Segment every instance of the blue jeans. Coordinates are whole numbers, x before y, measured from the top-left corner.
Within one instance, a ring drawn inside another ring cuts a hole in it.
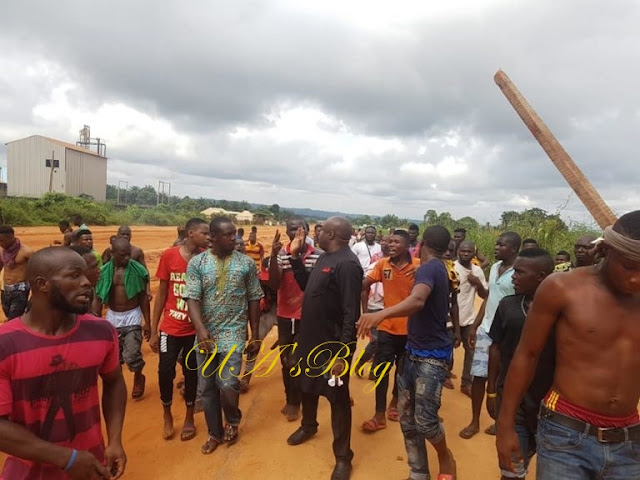
[[[538,447],[537,474],[537,480],[589,480],[593,479],[604,480],[621,480],[640,479],[640,441],[630,441],[615,443],[602,443],[594,436],[588,435],[552,421],[541,416],[538,423],[537,438]]]
[[[212,437],[221,442],[223,438],[224,428],[222,414],[224,412],[226,423],[233,426],[238,426],[242,416],[239,406],[240,384],[239,376],[242,368],[242,350],[235,350],[221,367],[221,364],[229,352],[217,352],[211,359],[211,355],[203,354],[196,350],[198,366],[198,380],[201,391],[201,399],[209,434]],[[210,359],[210,363],[205,368],[205,363]]]
[[[431,359],[421,359],[405,354],[401,361],[400,372],[397,377],[399,399],[400,423],[405,443],[410,469],[410,480],[430,480],[425,439],[431,443],[440,443],[444,437],[444,429],[437,415],[441,404],[442,389],[448,373],[448,366],[446,361]]]

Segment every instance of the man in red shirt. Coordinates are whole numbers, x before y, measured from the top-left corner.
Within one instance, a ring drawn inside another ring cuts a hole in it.
[[[92,286],[85,275],[87,265],[79,254],[67,248],[51,247],[35,252],[27,266],[27,276],[32,292],[32,308],[23,316],[0,326],[0,450],[8,454],[0,479],[9,480],[57,480],[99,478],[120,478],[124,472],[126,457],[120,441],[126,405],[127,392],[119,361],[119,349],[116,329],[108,322],[88,314]],[[98,384],[98,374],[103,378],[102,403],[108,438],[106,449],[102,436]]]
[[[283,381],[285,390],[286,403],[281,412],[289,421],[294,421],[300,416],[301,394],[296,378],[291,377],[290,370],[294,365],[295,361],[292,354],[292,348],[287,346],[296,343],[300,330],[300,320],[304,293],[300,288],[295,278],[290,261],[291,257],[290,244],[283,247],[280,241],[280,233],[276,232],[272,246],[269,270],[269,287],[277,292],[278,343],[281,349],[281,357]],[[302,217],[293,216],[286,221],[287,235],[292,242],[301,227],[305,232],[305,249],[299,254],[306,269],[310,272],[313,268],[321,252],[312,245],[306,242],[306,233],[305,222]]]
[[[195,329],[189,318],[186,301],[183,297],[185,290],[187,265],[190,259],[207,248],[209,244],[209,224],[200,218],[193,218],[186,223],[186,238],[182,245],[169,248],[162,253],[155,276],[159,279],[159,287],[154,306],[151,329],[150,346],[153,351],[160,354],[158,372],[161,401],[164,408],[164,417],[163,438],[169,440],[174,434],[172,410],[173,386],[178,358],[181,352],[184,359],[182,366],[184,377],[184,393],[186,412],[180,440],[186,441],[195,437],[194,410],[197,391],[198,367],[195,354],[188,355],[195,343]]]

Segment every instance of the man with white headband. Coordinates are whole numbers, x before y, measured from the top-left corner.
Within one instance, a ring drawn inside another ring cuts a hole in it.
[[[603,480],[640,478],[640,422],[637,407],[640,396],[640,348],[640,210],[625,214],[612,226],[606,228],[596,248],[602,260],[598,265],[576,269],[561,275],[550,275],[539,287],[529,310],[520,343],[515,353],[507,375],[498,422],[497,446],[501,468],[512,471],[521,458],[518,438],[514,430],[515,414],[534,374],[538,359],[552,332],[556,334],[556,367],[553,385],[541,403],[537,437],[538,451],[537,478],[572,480],[598,478]]]

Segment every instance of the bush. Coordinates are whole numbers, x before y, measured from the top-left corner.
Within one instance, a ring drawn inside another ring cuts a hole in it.
[[[198,211],[189,211],[183,208],[177,209],[171,206],[163,205],[147,208],[135,206],[130,206],[125,209],[118,209],[112,202],[98,203],[87,198],[71,197],[58,193],[48,193],[37,199],[18,198],[8,197],[0,200],[0,223],[18,226],[57,225],[61,220],[68,219],[76,213],[81,214],[85,222],[90,225],[133,225],[138,224],[164,226],[182,225],[190,218],[199,215]]]

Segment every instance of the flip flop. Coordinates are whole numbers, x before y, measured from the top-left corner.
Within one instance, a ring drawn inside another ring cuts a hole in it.
[[[229,446],[233,445],[237,442],[238,438],[238,427],[227,424],[224,429],[224,442],[228,444]]]
[[[452,459],[453,465],[453,469],[454,473],[452,474],[446,474],[442,473],[438,474],[437,479],[438,480],[455,480],[457,477],[457,463],[450,449],[448,449],[450,455]]]
[[[366,433],[373,433],[375,432],[386,428],[386,424],[379,423],[379,421],[374,417],[362,423],[362,430]]]
[[[462,430],[459,432],[459,436],[464,439],[469,439],[476,435],[477,434],[479,430],[476,430],[470,427],[466,427],[466,428]]]
[[[187,441],[192,439],[195,438],[196,434],[196,429],[194,425],[185,425],[182,429],[180,437],[181,441]]]
[[[389,407],[387,410],[387,419],[395,422],[399,421],[399,410],[395,407]]]
[[[214,438],[210,436],[209,435],[206,441],[201,448],[201,452],[206,455],[213,453],[218,447],[221,443],[221,442]]]

